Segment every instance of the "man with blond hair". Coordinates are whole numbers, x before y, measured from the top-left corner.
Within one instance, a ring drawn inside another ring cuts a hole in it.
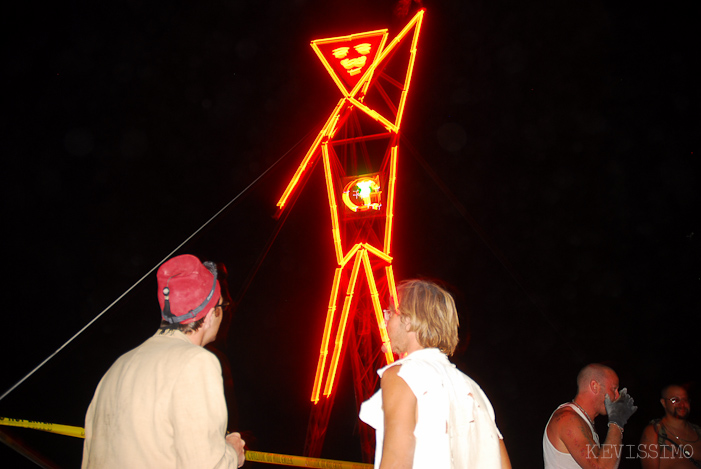
[[[452,296],[437,284],[423,280],[410,280],[400,283],[397,289],[399,304],[390,306],[385,312],[385,321],[392,349],[401,359],[377,371],[381,378],[381,390],[361,405],[360,418],[376,430],[376,447],[375,468],[451,469],[458,468],[502,469],[511,467],[503,440],[495,422],[494,411],[487,397],[478,385],[449,362],[448,358],[454,351],[458,342],[458,316]]]
[[[579,468],[592,469],[604,468],[608,469],[618,467],[622,453],[622,441],[624,425],[637,408],[625,388],[619,392],[619,378],[612,368],[600,364],[591,364],[584,367],[579,373],[577,379],[577,394],[573,400],[558,407],[551,417],[546,426],[543,437],[543,453],[545,469],[575,469]],[[602,446],[594,426],[594,419],[600,415],[609,415],[607,436]]]

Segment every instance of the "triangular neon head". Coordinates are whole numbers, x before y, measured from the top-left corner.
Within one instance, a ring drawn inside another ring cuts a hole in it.
[[[387,29],[355,34],[348,36],[336,37],[311,41],[311,45],[334,80],[345,95],[349,95],[376,59],[387,38]]]

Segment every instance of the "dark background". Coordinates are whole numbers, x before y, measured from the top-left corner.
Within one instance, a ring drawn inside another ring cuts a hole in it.
[[[130,0],[119,2],[53,2],[42,7],[13,4],[3,14],[2,198],[5,331],[0,391],[5,392],[128,290],[115,306],[0,402],[0,416],[80,426],[97,382],[115,358],[150,336],[158,324],[153,268],[230,202],[234,201],[179,250],[228,264],[232,296],[240,299],[224,348],[233,373],[232,426],[249,432],[251,450],[302,455],[310,405],[309,398],[334,263],[322,173],[316,168],[266,255],[265,247],[278,228],[275,202],[339,96],[309,45],[309,40],[388,27],[392,38],[408,18],[392,16],[394,1],[283,0],[176,2]],[[662,413],[657,400],[659,389],[670,381],[698,384],[699,238],[698,147],[699,121],[695,6],[690,2],[672,1],[652,6],[603,1],[425,1],[427,10],[402,132],[394,253],[396,278],[425,276],[446,280],[456,297],[466,339],[453,361],[481,384],[493,403],[514,467],[542,468],[541,437],[553,408],[574,396],[576,372],[593,361],[611,364],[640,407],[625,429],[624,444],[636,444],[646,422]],[[323,457],[360,461],[355,408],[348,374],[343,374]],[[4,428],[6,432],[62,467],[78,467],[83,440],[35,431]],[[30,463],[3,445],[0,455],[4,467],[21,467]],[[639,467],[630,458],[621,467]]]

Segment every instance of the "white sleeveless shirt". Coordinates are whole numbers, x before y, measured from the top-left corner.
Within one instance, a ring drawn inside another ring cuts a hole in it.
[[[543,435],[543,447],[544,469],[581,469],[570,453],[563,453],[556,449],[551,442],[547,434],[547,428],[553,415],[551,415]],[[564,407],[569,407],[575,411],[586,422],[590,429],[595,443],[599,445],[599,438],[588,417],[583,413],[579,407],[570,402],[559,406],[553,414],[558,410]]]
[[[417,351],[379,370],[378,374],[382,376],[385,370],[393,366],[402,365],[398,376],[404,380],[417,398],[418,418],[414,432],[416,439],[413,468],[418,469],[442,469],[461,468],[497,469],[501,467],[500,450],[500,433],[495,423],[494,411],[487,397],[477,383],[461,372],[438,349],[429,348]],[[360,419],[376,429],[376,445],[375,468],[379,468],[381,462],[384,433],[382,394],[381,390],[361,405]]]

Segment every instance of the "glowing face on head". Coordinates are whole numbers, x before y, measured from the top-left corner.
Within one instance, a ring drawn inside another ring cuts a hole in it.
[[[370,43],[362,43],[352,46],[354,47],[338,47],[332,51],[333,56],[340,61],[341,64],[350,76],[355,76],[361,74],[367,62],[367,56],[372,51],[372,47]]]
[[[315,40],[311,42],[312,47],[319,57],[329,73],[338,86],[342,93],[359,97],[357,89],[353,91],[356,85],[364,84],[367,88],[368,82],[360,79],[372,68],[384,46],[387,36],[387,30],[383,29],[344,36],[339,36]]]

